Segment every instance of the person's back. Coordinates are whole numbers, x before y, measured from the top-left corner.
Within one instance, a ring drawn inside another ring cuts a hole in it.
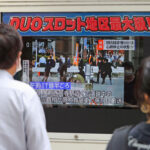
[[[106,68],[105,66],[107,74],[110,74],[112,72],[111,63],[107,62],[109,61],[107,60],[106,64]]]
[[[56,60],[52,59],[52,56],[50,60],[50,65],[51,67],[55,67],[55,61]]]
[[[43,150],[43,149],[49,141],[46,137],[45,139],[45,134],[47,134],[45,131],[45,119],[42,107],[41,106],[40,101],[37,95],[33,89],[28,85],[19,81],[14,80],[11,75],[7,72],[3,70],[0,70],[0,97],[1,95],[0,101],[1,105],[0,106],[0,148],[1,150],[6,149],[21,150],[25,150],[27,149],[34,150],[38,146],[38,150]],[[36,143],[36,141],[40,142],[42,143]]]
[[[45,126],[45,118],[42,106],[38,96],[34,90],[28,85],[22,82],[13,79],[13,76],[20,64],[21,51],[22,47],[22,40],[17,31],[12,27],[8,25],[0,24],[0,150],[50,150],[50,143],[47,134]]]
[[[136,125],[125,126],[115,130],[113,134],[112,138],[109,143],[107,147],[107,150],[120,150],[121,147],[121,150],[149,150],[150,148],[150,124],[144,123],[146,122],[142,122]]]

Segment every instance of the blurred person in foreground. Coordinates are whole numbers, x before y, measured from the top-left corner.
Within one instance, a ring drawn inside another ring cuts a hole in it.
[[[139,106],[139,107],[143,113],[145,113],[147,117],[147,121],[143,122],[141,122],[135,125],[125,126],[115,130],[115,131],[107,147],[107,150],[150,150],[150,57],[149,57],[145,59],[144,59],[142,63],[137,72],[136,80],[135,85],[135,97]]]
[[[0,149],[3,150],[50,150],[50,143],[47,134],[45,126],[45,118],[43,109],[39,98],[34,90],[28,85],[22,82],[13,79],[13,77],[20,66],[21,60],[21,52],[23,45],[22,39],[18,32],[12,27],[8,25],[4,24],[0,24],[0,98]]]

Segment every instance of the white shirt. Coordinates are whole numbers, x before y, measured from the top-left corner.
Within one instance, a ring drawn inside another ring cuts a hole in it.
[[[28,85],[22,82],[14,80],[12,76],[6,71],[2,70],[0,70],[0,150],[51,150],[50,145],[45,126],[45,118],[43,109],[40,101],[39,98],[34,90]]]
[[[122,62],[124,61],[124,56],[122,56],[118,59]]]
[[[44,48],[40,48],[42,49],[39,49],[39,53],[46,53],[46,50]]]
[[[65,62],[65,57],[61,56],[60,57],[61,60],[64,64]]]
[[[39,60],[40,63],[42,63],[46,64],[46,58],[45,57],[41,57]]]

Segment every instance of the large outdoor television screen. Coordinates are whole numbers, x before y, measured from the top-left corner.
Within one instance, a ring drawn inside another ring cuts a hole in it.
[[[129,93],[125,89],[125,83],[127,75],[130,79],[134,72],[132,68],[134,62],[132,58],[135,54],[136,44],[136,39],[129,39],[129,37],[120,38],[104,37],[68,37],[23,37],[24,47],[22,57],[22,69],[21,80],[31,85],[37,92],[40,98],[43,105],[48,106],[58,105],[85,106],[123,106],[125,103],[125,95]],[[125,71],[126,64],[130,66],[129,70]],[[132,91],[132,87],[131,89],[128,91]]]

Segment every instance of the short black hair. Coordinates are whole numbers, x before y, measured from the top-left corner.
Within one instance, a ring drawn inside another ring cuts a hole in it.
[[[148,57],[144,59],[141,64],[136,74],[135,92],[135,96],[139,105],[141,105],[144,101],[144,93],[148,94],[150,98],[150,57]]]
[[[0,69],[8,69],[12,67],[16,60],[18,55],[18,52],[22,50],[23,46],[22,38],[15,28],[9,25],[5,24],[1,23],[3,24],[0,24]]]

